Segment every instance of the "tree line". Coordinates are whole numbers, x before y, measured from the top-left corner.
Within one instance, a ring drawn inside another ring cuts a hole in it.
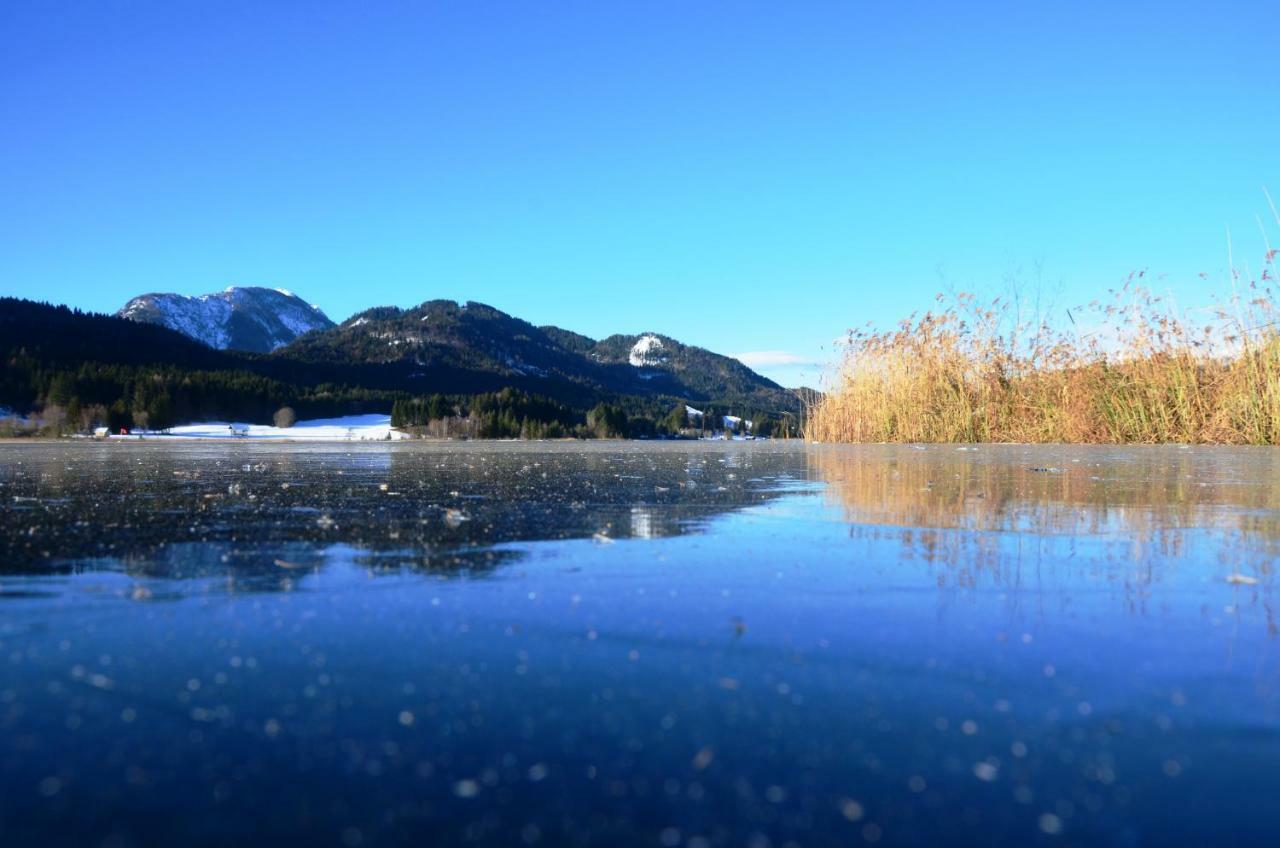
[[[662,413],[651,403],[600,402],[583,413],[557,401],[512,388],[505,388],[500,391],[467,396],[438,394],[400,398],[392,406],[391,422],[393,427],[431,437],[518,438],[530,439],[571,437],[584,438],[648,438],[697,437],[724,430],[723,416],[734,414],[709,405],[702,416],[690,415],[687,402],[680,401]],[[733,432],[766,437],[798,436],[798,422],[787,421],[790,416],[753,411],[737,417],[752,422],[751,428],[741,425]]]

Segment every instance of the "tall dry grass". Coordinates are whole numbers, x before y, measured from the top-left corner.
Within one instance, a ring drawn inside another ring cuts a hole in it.
[[[1024,319],[1015,303],[998,299],[983,305],[970,293],[940,298],[936,309],[904,321],[893,331],[852,331],[834,385],[808,410],[806,434],[811,440],[833,442],[1212,443],[1280,445],[1280,311],[1273,288],[1277,251],[1268,248],[1261,275],[1254,280],[1231,269],[1232,292],[1211,315],[1196,323],[1179,314],[1173,304],[1151,293],[1138,273],[1114,294],[1114,302],[1063,312],[1065,326]]]

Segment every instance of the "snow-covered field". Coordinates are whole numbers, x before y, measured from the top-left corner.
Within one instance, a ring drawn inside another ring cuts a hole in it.
[[[407,435],[391,428],[389,414],[368,414],[330,419],[300,420],[292,428],[278,428],[274,426],[225,422],[212,422],[174,427],[164,432],[133,434],[127,436],[113,435],[112,439],[266,439],[297,441],[377,441],[406,439]]]

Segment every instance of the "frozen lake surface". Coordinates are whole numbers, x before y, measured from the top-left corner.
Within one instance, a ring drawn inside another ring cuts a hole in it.
[[[252,442],[0,444],[0,836],[4,845],[607,845],[684,846],[1276,844],[1280,830],[1280,658],[1275,587],[1280,538],[1280,453],[1267,449],[808,446],[780,443],[261,444]]]

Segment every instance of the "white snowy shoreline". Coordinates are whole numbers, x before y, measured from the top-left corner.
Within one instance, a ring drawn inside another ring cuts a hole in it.
[[[300,420],[289,428],[234,422],[210,422],[179,426],[163,431],[131,432],[127,435],[113,434],[107,437],[112,440],[263,440],[286,441],[383,441],[408,439],[408,435],[392,428],[389,414],[367,414],[328,419]]]

